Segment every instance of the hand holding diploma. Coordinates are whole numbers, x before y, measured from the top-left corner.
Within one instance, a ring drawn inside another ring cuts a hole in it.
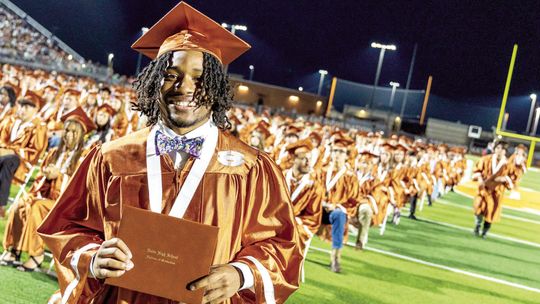
[[[102,243],[95,255],[90,266],[91,272],[95,277],[97,279],[102,279],[120,277],[127,271],[131,270],[134,266],[133,262],[131,261],[132,253],[124,242],[118,238],[113,238]]]
[[[240,273],[236,270],[234,266],[228,265],[214,265],[211,269],[208,275],[198,280],[190,285],[190,290],[194,291],[198,289],[204,289],[205,291],[203,299],[203,303],[220,303],[230,298],[238,291],[241,286],[241,280]]]

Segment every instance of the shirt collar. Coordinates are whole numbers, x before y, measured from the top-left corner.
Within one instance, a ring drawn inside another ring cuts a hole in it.
[[[164,124],[161,119],[158,122],[158,127],[160,131],[161,131],[168,136],[172,138],[179,136],[181,137],[185,137],[189,139],[197,137],[201,137],[205,138],[208,133],[209,135],[210,128],[212,124],[213,124],[212,119],[208,119],[204,124],[193,130],[183,135],[180,135],[176,133],[171,129]]]

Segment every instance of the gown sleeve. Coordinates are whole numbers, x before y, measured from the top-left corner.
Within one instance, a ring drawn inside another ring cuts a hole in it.
[[[58,199],[52,210],[38,229],[39,234],[53,254],[58,275],[58,279],[63,297],[69,299],[68,303],[75,303],[83,299],[93,298],[99,291],[103,285],[97,280],[89,277],[89,267],[92,256],[104,240],[103,207],[108,179],[110,174],[103,161],[100,147],[96,147],[88,155],[74,174],[67,187]]]
[[[246,303],[283,303],[298,287],[298,281],[302,259],[301,251],[295,241],[297,236],[292,207],[284,178],[278,166],[265,154],[261,152],[256,163],[250,171],[247,178],[247,194],[244,212],[245,216],[241,230],[241,249],[237,254],[234,261],[246,264],[253,274],[254,283],[252,289],[240,291],[240,295]]]

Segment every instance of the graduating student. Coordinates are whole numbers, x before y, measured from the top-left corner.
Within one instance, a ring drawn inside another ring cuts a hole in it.
[[[502,211],[502,200],[504,192],[508,189],[513,188],[513,183],[511,179],[508,175],[508,170],[506,154],[508,149],[508,144],[502,140],[495,143],[493,154],[487,155],[481,158],[478,162],[473,172],[472,178],[479,182],[478,192],[473,201],[474,205],[475,223],[474,234],[480,237],[480,230],[483,222],[481,235],[484,239],[492,224],[500,219]]]
[[[306,254],[305,250],[314,233],[316,233],[321,224],[322,210],[322,202],[324,198],[325,192],[324,186],[320,178],[315,171],[312,171],[310,165],[311,153],[313,146],[309,139],[304,139],[290,145],[287,150],[291,154],[293,161],[293,166],[284,172],[286,182],[291,195],[291,201],[293,205],[294,216],[298,225],[298,232],[302,253]]]
[[[337,137],[332,144],[331,151],[330,162],[328,166],[324,168],[325,188],[326,192],[323,213],[324,221],[331,224],[332,251],[331,252],[331,270],[334,272],[341,272],[341,254],[349,216],[355,216],[358,203],[359,189],[358,181],[356,175],[347,162],[350,151],[349,149],[354,142],[350,139],[345,137]]]
[[[163,298],[104,284],[102,279],[121,276],[134,267],[128,244],[116,237],[124,206],[132,206],[166,214],[171,214],[189,220],[220,228],[211,271],[208,275],[188,286],[193,290],[205,290],[203,302],[254,303],[282,303],[297,289],[302,256],[296,242],[297,236],[291,203],[283,174],[268,155],[250,147],[224,131],[228,125],[226,112],[232,105],[230,89],[223,67],[249,49],[248,45],[215,22],[182,1],[139,39],[132,47],[153,59],[138,77],[135,86],[138,96],[137,108],[148,118],[149,127],[97,147],[88,155],[38,231],[55,256],[63,297],[71,303],[167,303]]]
[[[47,133],[46,126],[42,124],[40,120],[36,115],[42,105],[43,101],[34,91],[27,91],[24,97],[18,101],[18,108],[16,114],[0,122],[0,217],[5,216],[5,207],[7,204],[11,184],[14,179],[22,184],[25,180],[26,175],[37,162],[47,145]]]

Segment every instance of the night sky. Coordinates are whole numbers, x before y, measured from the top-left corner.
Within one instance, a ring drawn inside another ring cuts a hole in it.
[[[254,80],[296,88],[301,85],[307,90],[316,92],[320,69],[327,69],[331,76],[369,84],[373,83],[379,51],[370,47],[372,41],[397,45],[397,51],[386,53],[380,81],[381,86],[395,80],[405,85],[414,43],[418,43],[417,59],[411,88],[424,89],[429,74],[434,76],[433,94],[459,99],[469,97],[502,96],[513,43],[520,44],[511,95],[528,95],[535,90],[540,92],[540,1],[473,1],[432,1],[362,1],[356,0],[318,1],[252,0],[248,1],[192,0],[187,2],[216,21],[247,25],[248,31],[237,34],[253,46],[252,50],[230,65],[229,72],[249,76],[249,64],[255,65]],[[130,0],[57,1],[50,0],[11,0],[17,5],[87,59],[106,64],[108,52],[115,53],[115,71],[125,74],[134,74],[138,55],[129,46],[138,38],[142,26],[150,27],[179,1],[167,0],[154,1]]]

